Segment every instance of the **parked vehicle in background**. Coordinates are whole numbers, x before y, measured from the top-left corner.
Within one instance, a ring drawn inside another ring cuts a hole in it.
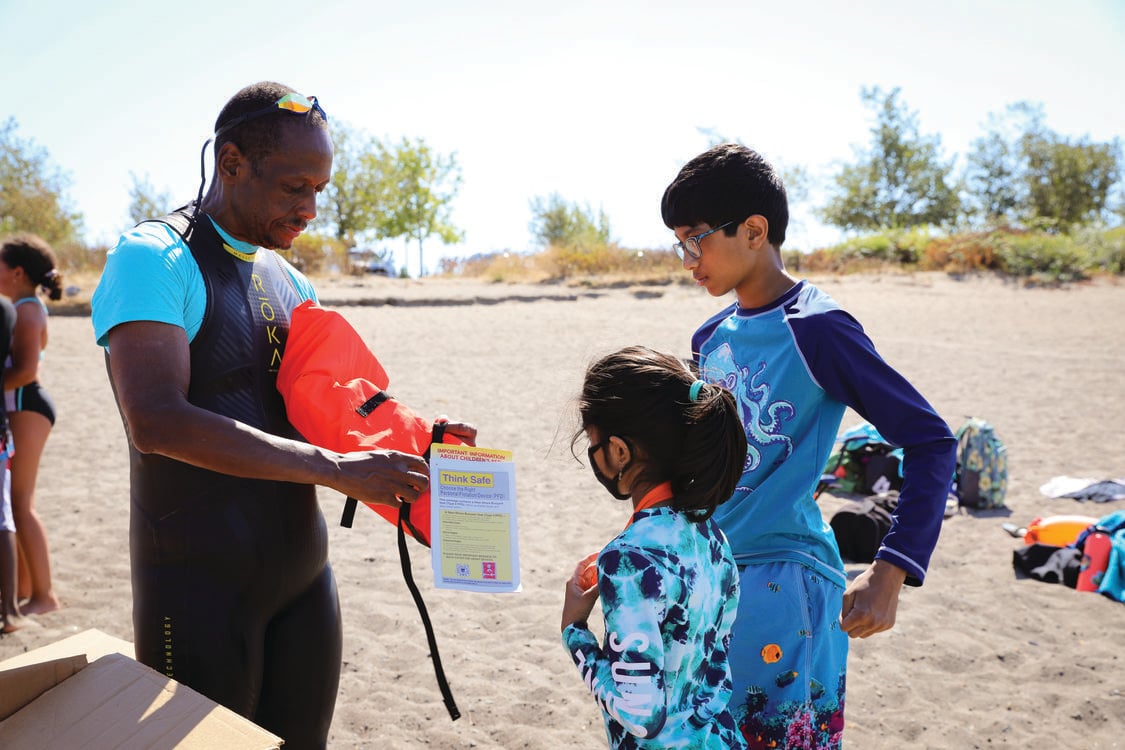
[[[389,251],[385,250],[375,250],[371,248],[352,248],[348,253],[350,272],[354,274],[372,274],[390,277],[397,277],[397,272]]]

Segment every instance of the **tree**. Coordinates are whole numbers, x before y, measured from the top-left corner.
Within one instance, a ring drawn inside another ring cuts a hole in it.
[[[1042,106],[1021,102],[1009,105],[1004,114],[990,113],[986,133],[972,142],[966,161],[964,180],[967,193],[964,203],[967,214],[986,226],[997,226],[1019,222],[1027,204],[1025,175],[1026,166],[1019,141],[1022,134],[1041,131],[1043,116]]]
[[[359,130],[338,123],[332,129],[334,151],[333,174],[325,192],[320,220],[334,238],[348,248],[377,239],[403,237],[418,242],[420,273],[424,273],[423,240],[436,234],[445,244],[462,241],[463,235],[450,221],[450,202],[456,195],[461,182],[460,169],[455,155],[436,154],[422,139],[412,140],[405,138],[397,144],[389,146]]]
[[[381,237],[404,237],[418,241],[419,275],[424,275],[423,240],[436,234],[443,243],[450,244],[462,241],[463,233],[453,225],[450,218],[451,202],[455,198],[461,183],[460,169],[455,154],[445,155],[437,154],[420,138],[413,141],[405,137],[395,146],[380,145],[376,153],[369,155],[376,165],[387,170],[386,179],[380,186],[376,200],[379,214],[378,232]]]
[[[960,209],[956,188],[951,183],[952,162],[942,161],[940,136],[924,136],[919,133],[917,115],[900,103],[898,87],[887,93],[877,88],[860,90],[862,99],[876,114],[869,151],[856,148],[857,163],[843,166],[834,178],[835,190],[830,190],[829,202],[818,213],[827,224],[850,230],[871,230],[952,224]]]
[[[175,201],[170,192],[166,190],[158,192],[150,182],[147,173],[143,179],[137,177],[136,173],[130,172],[130,176],[132,183],[129,193],[130,197],[129,216],[133,224],[164,215],[176,208]]]
[[[1087,137],[1073,141],[1050,133],[1046,136],[1027,135],[1022,141],[1028,170],[1026,178],[1029,216],[1044,219],[1066,232],[1075,225],[1089,222],[1102,216],[1107,207],[1111,188],[1120,176],[1120,146],[1116,140],[1109,143],[1091,143]]]
[[[0,127],[0,234],[22,231],[35,233],[54,246],[67,243],[79,243],[82,229],[82,215],[71,208],[65,194],[69,181],[68,177],[52,164],[46,150],[37,146],[32,140],[20,140],[16,134],[17,126],[14,117],[9,117]]]
[[[1121,175],[1121,156],[1119,142],[1093,143],[1087,138],[1072,140],[1059,135],[1045,126],[1042,106],[1021,102],[1008,106],[1003,115],[990,115],[988,132],[974,142],[967,160],[965,183],[969,190],[967,200],[973,215],[988,225],[1019,223],[1030,226],[1048,226],[1064,230],[1112,214],[1111,197],[1113,187]]]
[[[348,247],[354,247],[366,239],[378,238],[384,184],[390,179],[387,166],[380,157],[380,143],[370,136],[345,124],[333,124],[331,129],[334,151],[332,177],[324,192],[323,205],[317,225],[327,225],[330,235]]]
[[[1125,225],[1125,183],[1119,181],[1117,185],[1111,192],[1107,209],[1111,217],[1111,221],[1119,225]]]
[[[532,219],[528,227],[532,235],[544,247],[555,245],[586,250],[611,244],[609,219],[601,208],[596,214],[589,206],[583,206],[565,201],[560,195],[554,193],[547,197],[537,196],[531,202]]]

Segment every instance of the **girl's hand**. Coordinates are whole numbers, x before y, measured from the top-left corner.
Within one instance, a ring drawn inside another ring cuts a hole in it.
[[[598,579],[596,562],[599,552],[594,552],[584,558],[578,565],[578,573],[579,575],[578,582],[581,589],[586,590],[592,587],[596,587]]]
[[[566,583],[561,626],[562,630],[573,623],[587,620],[598,597],[598,589],[596,583],[596,566],[594,577],[594,585],[584,587],[581,580],[584,572],[591,566],[591,558],[596,560],[597,552],[581,560]]]

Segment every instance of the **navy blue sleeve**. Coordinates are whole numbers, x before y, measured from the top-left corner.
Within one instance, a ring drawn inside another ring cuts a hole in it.
[[[907,571],[907,585],[921,585],[939,535],[955,466],[956,442],[948,425],[909,381],[883,360],[857,320],[843,310],[834,310],[823,314],[790,320],[795,338],[813,377],[830,396],[844,403],[873,425],[887,441],[903,449],[903,483],[892,526],[876,556]]]

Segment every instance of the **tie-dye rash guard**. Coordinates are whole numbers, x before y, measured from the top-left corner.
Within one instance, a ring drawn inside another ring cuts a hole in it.
[[[605,547],[598,558],[599,591],[607,633],[602,647],[585,624],[574,623],[563,630],[563,640],[584,681],[603,711],[610,748],[739,748],[745,746],[727,707],[732,688],[727,653],[738,600],[738,573],[727,541],[713,520],[696,523],[670,507],[661,507],[635,513],[634,522]]]

